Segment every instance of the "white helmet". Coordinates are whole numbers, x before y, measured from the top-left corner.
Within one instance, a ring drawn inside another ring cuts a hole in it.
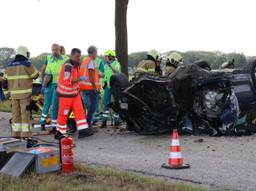
[[[170,54],[168,58],[171,63],[174,62],[179,63],[177,64],[182,64],[182,59],[183,59],[181,55],[182,54],[176,53],[178,52],[174,52]]]
[[[153,49],[154,50],[150,50],[147,55],[152,57],[155,61],[160,61],[161,57],[160,58],[160,53],[157,51]]]
[[[20,55],[25,57],[28,58],[29,58],[29,51],[27,47],[23,46],[19,46],[16,51],[16,55]]]

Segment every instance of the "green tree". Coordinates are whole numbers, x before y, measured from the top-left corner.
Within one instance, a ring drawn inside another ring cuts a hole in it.
[[[15,50],[13,48],[3,47],[1,48],[0,49],[0,67],[3,67],[7,65],[12,59],[15,55]]]
[[[46,57],[48,54],[49,53],[43,53],[39,55],[39,56],[31,58],[31,61],[35,66],[39,71],[44,63],[45,63]]]
[[[138,52],[136,53],[131,53],[128,58],[129,67],[136,67],[140,61],[146,58],[147,54],[147,52]]]

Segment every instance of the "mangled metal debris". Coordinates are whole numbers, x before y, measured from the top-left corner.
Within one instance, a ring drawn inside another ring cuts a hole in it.
[[[161,77],[151,76],[146,74],[134,80],[129,83],[123,74],[114,75],[111,80],[111,85],[114,98],[114,102],[113,107],[127,123],[128,130],[135,131],[141,134],[157,134],[170,132],[171,129],[176,128],[182,133],[193,134],[227,135],[250,134],[256,132],[256,114],[254,111],[256,100],[255,76],[253,71],[255,70],[256,62],[248,64],[243,70],[228,70],[212,71],[206,70],[195,64],[188,65],[180,67],[168,77]]]

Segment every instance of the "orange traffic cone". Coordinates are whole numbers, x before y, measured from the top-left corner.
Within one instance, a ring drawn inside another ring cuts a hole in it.
[[[176,128],[175,130],[174,128],[172,138],[172,143],[170,147],[170,152],[168,164],[163,164],[162,166],[163,168],[172,169],[181,169],[190,168],[190,165],[188,164],[183,164],[183,160],[182,156],[181,151],[179,140],[178,132]]]

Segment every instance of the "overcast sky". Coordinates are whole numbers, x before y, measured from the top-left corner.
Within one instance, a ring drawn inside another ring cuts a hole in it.
[[[241,52],[247,55],[256,55],[256,24],[255,26],[256,13],[255,9],[256,5],[256,0],[130,0],[128,11],[128,24],[129,52],[148,50],[154,48],[162,52],[173,50],[185,51],[190,50],[199,50],[231,52]],[[15,47],[21,44],[28,46],[33,57],[43,52],[50,51],[51,44],[56,42],[65,46],[68,52],[74,47],[82,48],[84,54],[89,45],[93,44],[99,47],[100,52],[106,49],[114,49],[115,40],[114,23],[114,0],[4,0],[0,0],[0,18],[1,22],[0,39],[0,46]]]

